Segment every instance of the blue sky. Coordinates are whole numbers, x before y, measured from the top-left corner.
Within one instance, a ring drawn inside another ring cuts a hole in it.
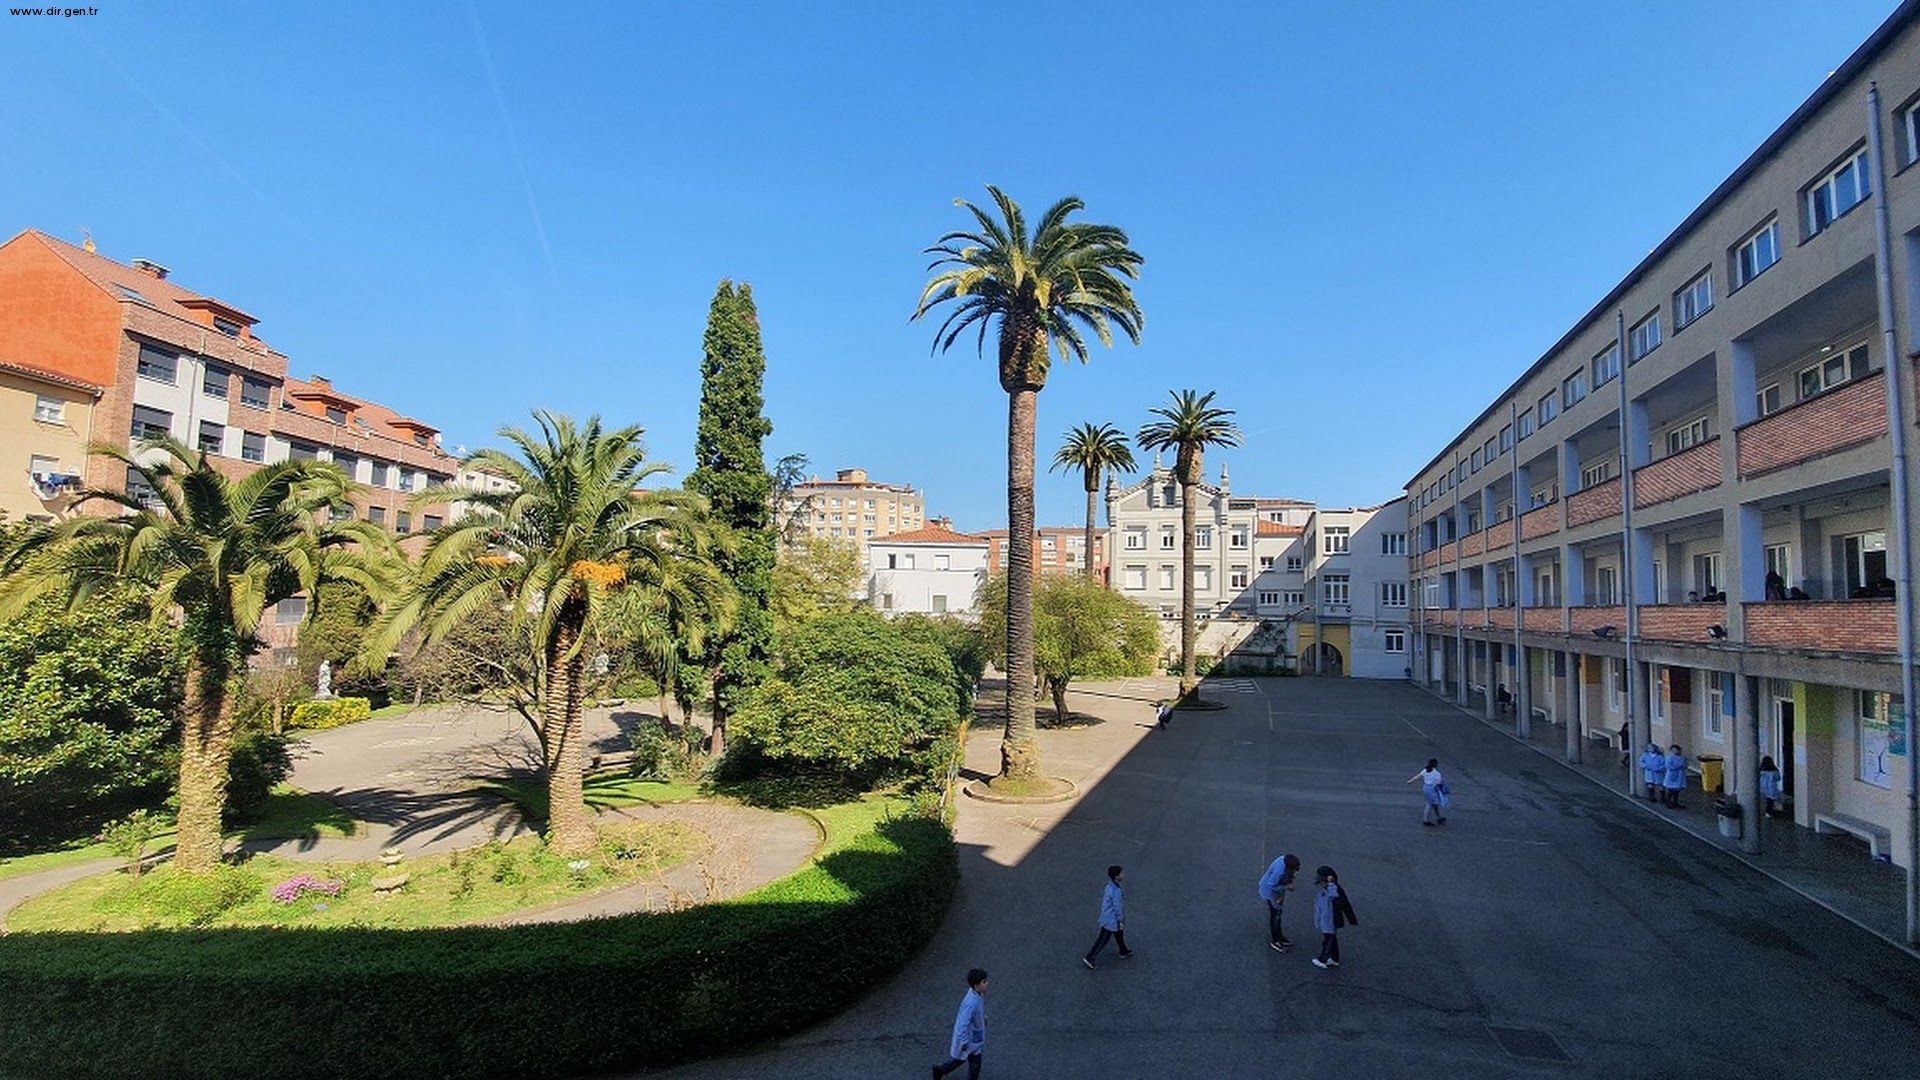
[[[1258,4],[1206,13],[1164,3],[985,3],[939,11],[894,4],[166,4],[103,0],[97,16],[0,20],[9,122],[0,129],[0,234],[34,226],[76,241],[87,227],[106,255],[162,261],[181,283],[249,309],[298,376],[315,373],[441,426],[448,444],[479,445],[538,406],[645,424],[655,456],[683,466],[691,454],[705,307],[723,276],[754,284],[768,350],[769,458],[804,451],[819,472],[852,465],[926,490],[929,508],[970,529],[1004,524],[1004,401],[989,356],[929,354],[932,326],[907,322],[927,262],[919,250],[964,220],[951,202],[997,182],[1034,211],[1066,192],[1085,198],[1089,218],[1125,226],[1144,256],[1145,339],[1056,370],[1039,406],[1042,460],[1069,425],[1093,419],[1135,430],[1172,387],[1216,388],[1248,433],[1246,447],[1226,453],[1235,491],[1359,505],[1384,499],[1640,259],[1892,11],[1892,0],[1564,4]],[[1073,524],[1083,512],[1077,480],[1054,474],[1038,488],[1042,521]]]

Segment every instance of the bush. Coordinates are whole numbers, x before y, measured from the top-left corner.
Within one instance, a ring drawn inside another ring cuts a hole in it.
[[[556,1076],[669,1063],[789,1033],[840,1010],[906,961],[939,929],[959,875],[951,836],[939,823],[917,818],[890,821],[813,865],[737,900],[680,911],[554,925],[433,930],[205,930],[115,934],[18,934],[0,938],[0,985],[6,986],[6,1009],[0,1009],[0,1075],[273,1075],[277,1077]]]
[[[628,736],[632,754],[630,769],[633,776],[643,779],[662,781],[695,778],[702,772],[706,760],[703,751],[705,734],[693,726],[670,727],[658,719],[649,717],[640,721]]]
[[[258,727],[256,723],[242,725],[236,736],[230,763],[226,802],[223,817],[228,825],[249,821],[261,811],[274,788],[291,773],[292,763],[285,738]]]
[[[323,730],[368,719],[371,714],[371,703],[367,698],[353,697],[341,697],[323,701],[315,700],[302,702],[291,711],[288,726],[296,729]]]

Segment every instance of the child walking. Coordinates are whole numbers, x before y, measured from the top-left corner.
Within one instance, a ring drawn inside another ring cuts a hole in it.
[[[1122,888],[1124,881],[1123,868],[1118,864],[1107,867],[1108,882],[1105,887],[1099,915],[1099,930],[1094,944],[1083,957],[1083,963],[1090,970],[1094,969],[1096,958],[1110,940],[1116,940],[1121,958],[1131,958],[1133,954],[1124,938],[1124,900]]]
[[[1763,756],[1759,768],[1759,792],[1765,801],[1763,813],[1768,817],[1774,817],[1779,811],[1777,804],[1782,800],[1782,780],[1781,773],[1771,756]]]
[[[1438,768],[1437,759],[1429,759],[1424,768],[1405,781],[1410,784],[1417,781],[1421,783],[1424,805],[1422,824],[1426,826],[1435,826],[1446,821],[1444,812],[1449,800],[1444,779]]]
[[[1321,955],[1312,962],[1323,970],[1340,965],[1337,931],[1343,926],[1358,925],[1358,920],[1347,896],[1338,883],[1337,875],[1331,867],[1322,865],[1316,871],[1315,923],[1322,935]]]
[[[1639,761],[1648,801],[1665,801],[1662,789],[1662,781],[1665,765],[1665,756],[1651,740],[1640,756]]]
[[[1663,765],[1664,806],[1677,809],[1681,808],[1680,795],[1686,786],[1686,768],[1687,760],[1678,744],[1673,744],[1664,758]]]
[[[967,973],[966,980],[969,987],[957,1011],[947,1061],[931,1067],[932,1080],[939,1080],[962,1065],[968,1066],[968,1080],[978,1080],[981,1074],[985,1034],[983,994],[988,991],[988,974],[984,969],[974,968]]]

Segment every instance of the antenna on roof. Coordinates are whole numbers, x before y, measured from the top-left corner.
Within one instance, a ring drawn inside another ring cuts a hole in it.
[[[89,253],[97,253],[97,248],[89,229],[83,227],[83,249]]]

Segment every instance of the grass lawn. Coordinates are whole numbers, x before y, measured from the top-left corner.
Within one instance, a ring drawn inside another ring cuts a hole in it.
[[[387,705],[372,710],[368,719],[378,719],[396,717],[405,715],[415,710],[417,706],[410,702],[391,702]]]
[[[257,855],[203,876],[182,875],[164,867],[135,878],[122,872],[94,876],[24,903],[6,916],[7,931],[126,931],[193,927],[418,928],[468,923],[587,894],[652,876],[702,851],[709,842],[699,831],[675,822],[619,823],[603,826],[598,850],[580,861],[553,856],[537,838],[528,836],[467,851],[408,859],[400,868],[410,879],[396,895],[377,897],[371,880],[393,872],[378,863],[323,863]],[[285,903],[273,897],[275,887],[303,875],[338,889],[337,895],[311,889]]]

